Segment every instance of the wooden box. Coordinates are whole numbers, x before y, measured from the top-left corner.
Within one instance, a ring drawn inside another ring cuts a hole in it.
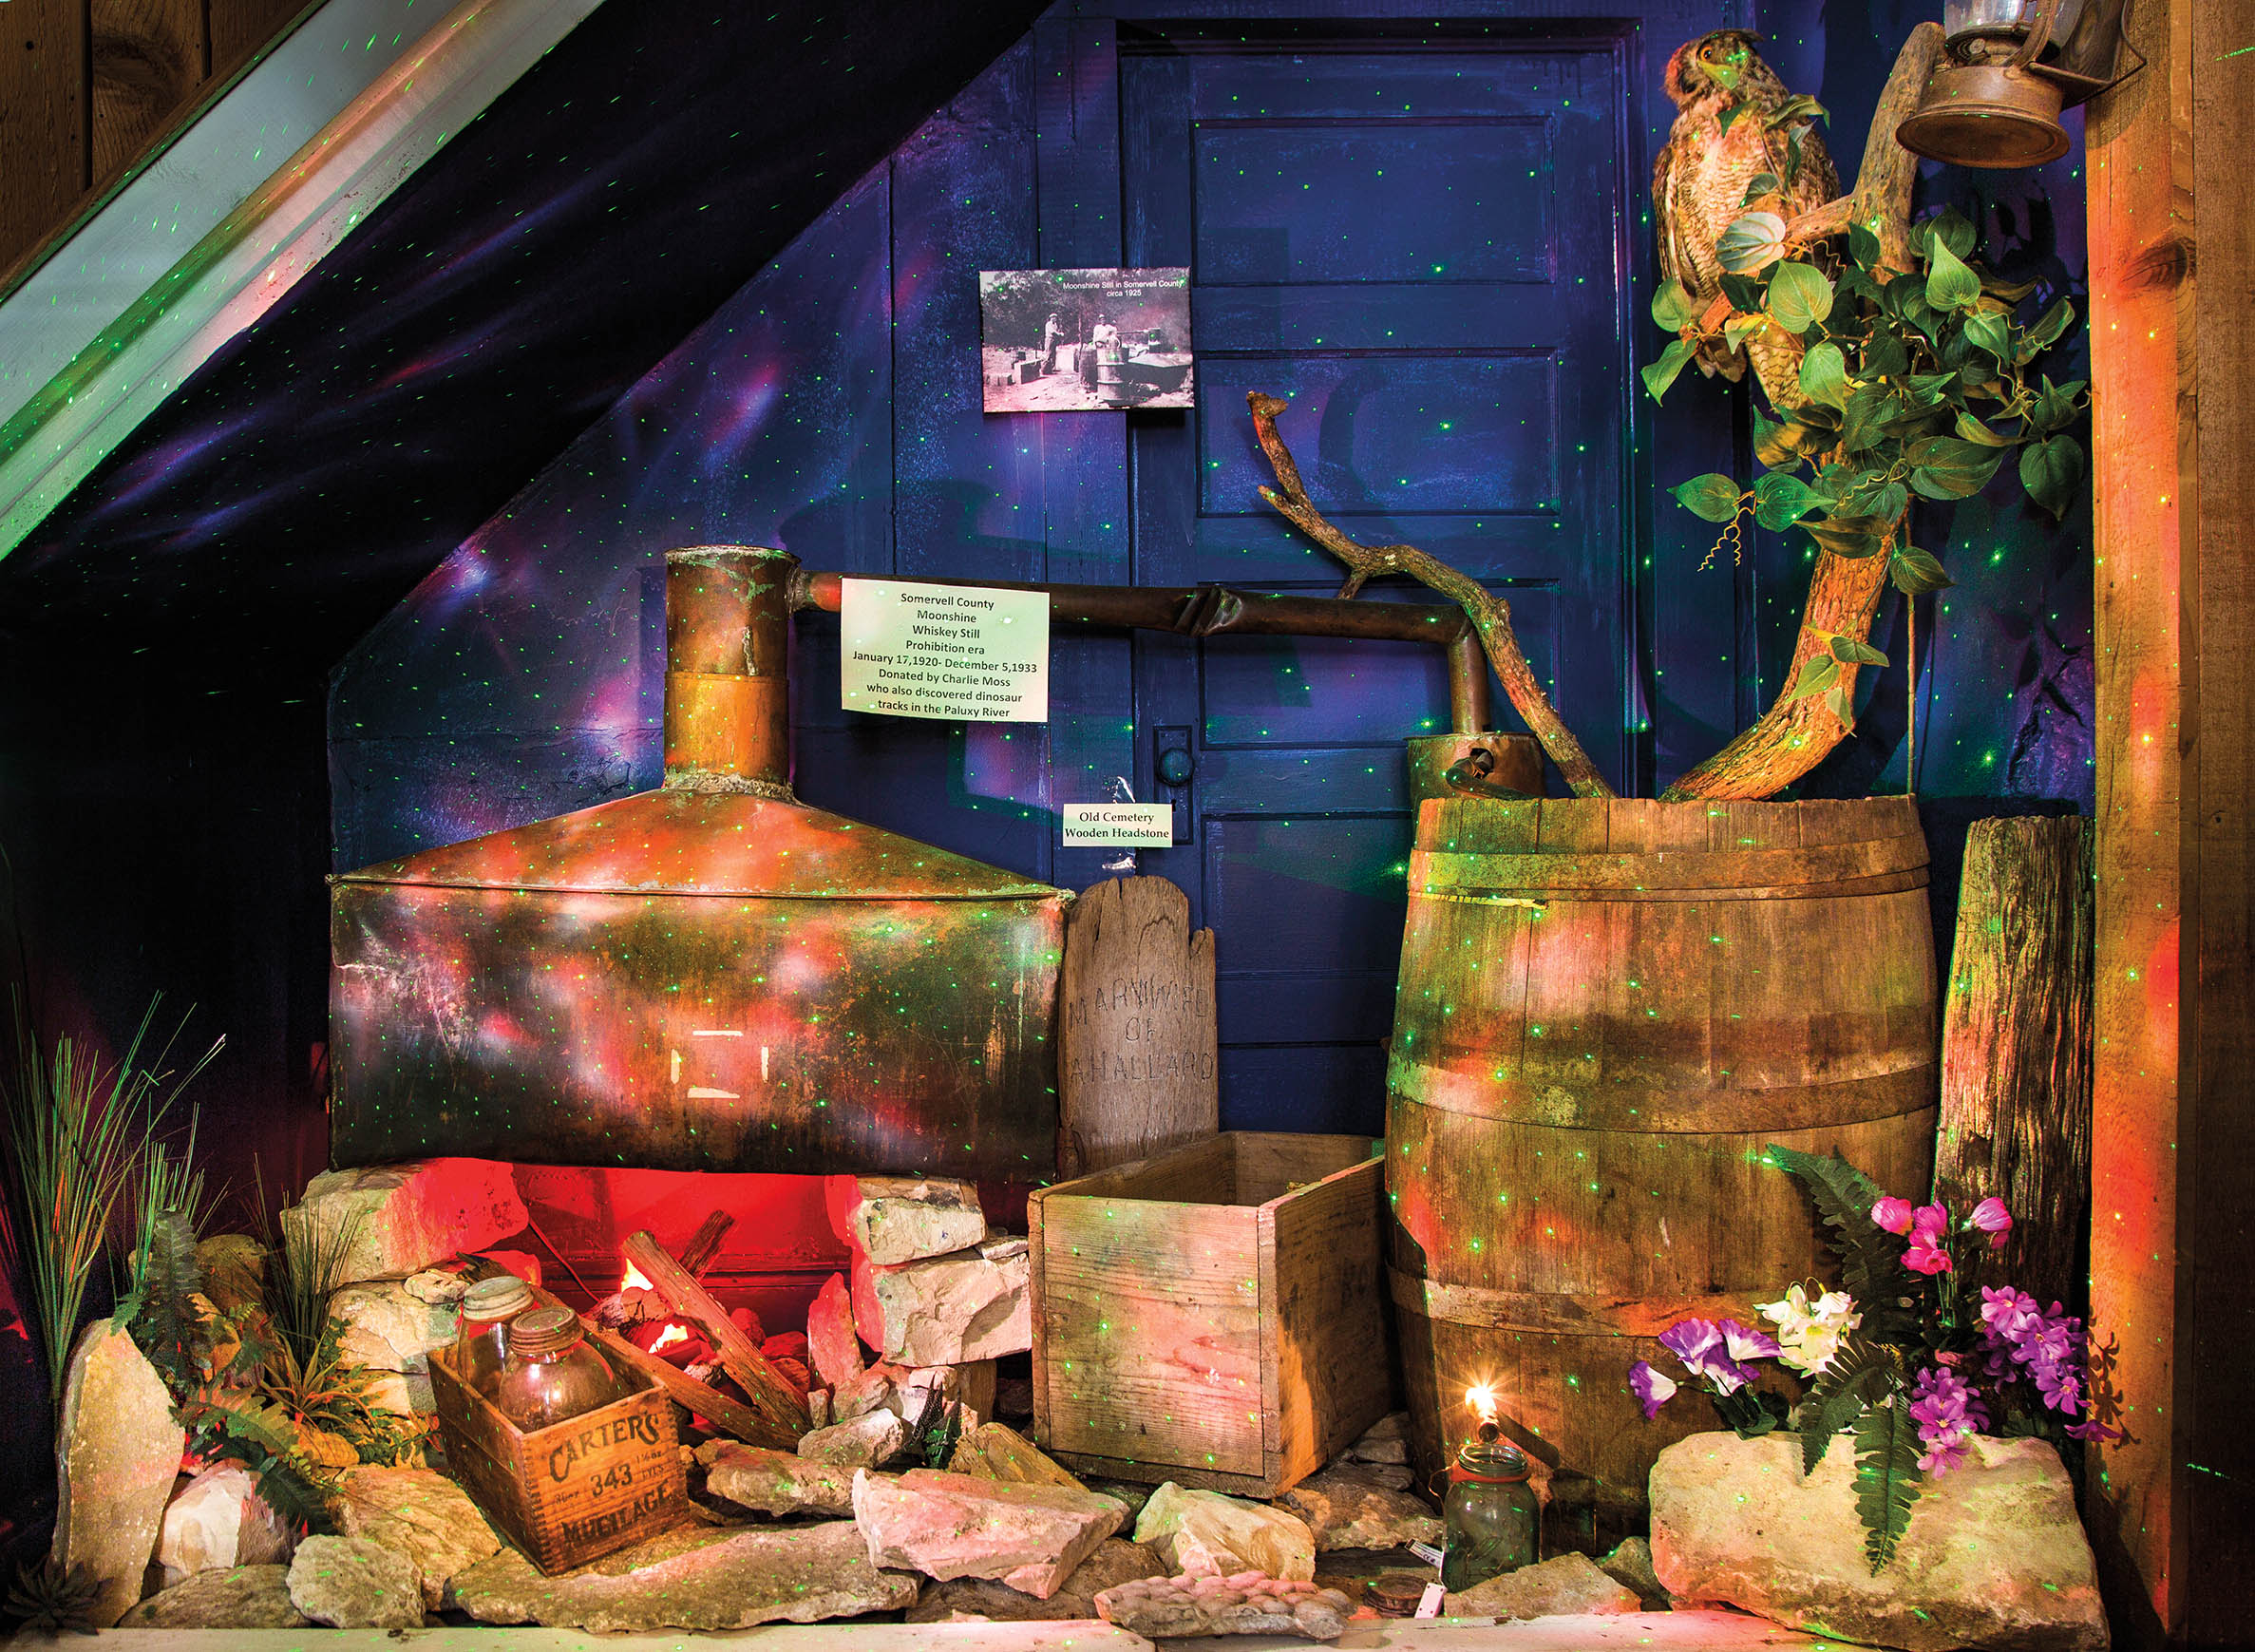
[[[615,1365],[622,1384],[635,1390],[609,1405],[543,1430],[522,1433],[451,1370],[450,1349],[430,1355],[430,1376],[447,1467],[482,1510],[546,1575],[562,1573],[681,1524],[690,1514],[673,1407],[639,1372]]]
[[[1035,1421],[1043,1448],[1077,1471],[1141,1482],[1165,1482],[1270,1498],[1311,1473],[1393,1409],[1392,1368],[1382,1295],[1382,1161],[1369,1137],[1229,1132],[1165,1154],[1064,1183],[1030,1196]]]

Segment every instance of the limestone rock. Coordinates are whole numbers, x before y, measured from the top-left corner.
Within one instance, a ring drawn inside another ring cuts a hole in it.
[[[873,1564],[910,1567],[938,1579],[985,1577],[1045,1600],[1057,1593],[1065,1579],[1120,1525],[1124,1512],[1116,1503],[1082,1491],[1048,1485],[1014,1484],[918,1469],[890,1482],[863,1473],[855,1476],[852,1506]]]
[[[1655,1572],[1649,1541],[1642,1536],[1624,1539],[1610,1554],[1597,1561],[1600,1569],[1638,1595],[1644,1611],[1670,1610],[1671,1598]]]
[[[892,1407],[896,1385],[909,1375],[905,1367],[881,1361],[862,1372],[860,1376],[832,1390],[828,1414],[833,1424],[849,1421],[881,1408],[899,1409]]]
[[[246,1234],[226,1234],[203,1239],[197,1245],[197,1262],[204,1282],[204,1294],[216,1306],[227,1311],[262,1300],[268,1255],[265,1245]]]
[[[1050,1484],[1084,1491],[1090,1488],[1018,1434],[1001,1423],[987,1422],[959,1436],[948,1466],[949,1472],[1010,1483]]]
[[[466,1294],[473,1281],[466,1272],[455,1272],[445,1269],[428,1269],[408,1276],[401,1286],[407,1296],[425,1304],[457,1306]]]
[[[851,1515],[854,1467],[823,1462],[777,1451],[728,1441],[715,1441],[699,1448],[696,1455],[708,1468],[706,1490],[711,1495],[752,1510],[775,1516],[815,1513],[842,1516]]]
[[[467,1494],[452,1480],[428,1469],[363,1467],[342,1475],[329,1508],[342,1534],[367,1538],[411,1560],[418,1567],[426,1606],[437,1610],[447,1580],[498,1551],[502,1542]]]
[[[305,1258],[312,1246],[334,1247],[356,1215],[360,1225],[333,1277],[340,1282],[407,1276],[457,1252],[481,1250],[523,1229],[528,1217],[507,1164],[464,1158],[444,1158],[325,1172],[311,1180],[300,1204],[282,1211],[282,1231],[294,1257]]]
[[[1177,1574],[1226,1576],[1249,1570],[1286,1581],[1311,1581],[1315,1574],[1316,1538],[1304,1521],[1285,1510],[1208,1491],[1188,1490],[1167,1481],[1152,1493],[1138,1516],[1134,1533],[1137,1542],[1152,1544]]]
[[[1068,1621],[1096,1618],[1095,1597],[1105,1590],[1129,1581],[1164,1575],[1165,1568],[1153,1549],[1114,1536],[1107,1539],[1067,1577],[1056,1592],[1045,1600],[989,1579],[968,1578],[929,1582],[905,1618],[912,1623],[948,1622],[957,1614],[1000,1622]]]
[[[374,1408],[390,1412],[401,1416],[426,1417],[435,1415],[435,1396],[430,1377],[426,1369],[420,1372],[404,1373],[382,1370],[371,1370],[369,1400]]]
[[[822,1287],[808,1310],[806,1337],[810,1368],[817,1383],[834,1389],[841,1389],[862,1374],[862,1366],[860,1344],[855,1329],[849,1289],[843,1275],[833,1274]]]
[[[880,1467],[901,1451],[907,1440],[907,1425],[892,1411],[880,1409],[805,1434],[800,1441],[797,1454],[815,1463],[841,1466],[848,1469]]]
[[[451,1303],[426,1301],[408,1292],[405,1281],[373,1280],[342,1286],[332,1298],[331,1314],[345,1322],[339,1348],[346,1362],[372,1370],[417,1374],[427,1373],[429,1353],[452,1345],[459,1328],[459,1310]]]
[[[828,1426],[832,1420],[831,1406],[831,1390],[813,1386],[806,1395],[810,1432],[817,1432]]]
[[[420,1628],[424,1621],[424,1593],[415,1563],[371,1539],[315,1535],[302,1540],[287,1574],[288,1594],[295,1608],[313,1622],[341,1628]]]
[[[1406,1465],[1408,1461],[1406,1435],[1407,1413],[1394,1413],[1381,1419],[1348,1448],[1343,1455],[1357,1462],[1391,1465]]]
[[[1440,1546],[1446,1541],[1443,1521],[1426,1503],[1405,1491],[1394,1489],[1360,1465],[1343,1464],[1324,1469],[1301,1482],[1279,1499],[1279,1506],[1299,1516],[1313,1531],[1318,1550],[1393,1548],[1419,1543]]]
[[[991,1241],[975,1249],[891,1267],[870,1267],[870,1290],[876,1301],[885,1358],[913,1366],[957,1364],[1029,1350],[1033,1346],[1028,1251],[1023,1238]]]
[[[294,1548],[294,1536],[258,1493],[256,1476],[246,1470],[233,1465],[203,1471],[176,1495],[164,1510],[155,1557],[163,1567],[167,1587],[206,1570],[287,1562]]]
[[[806,1623],[906,1607],[916,1600],[918,1579],[875,1567],[854,1522],[836,1521],[790,1529],[680,1529],[559,1577],[546,1577],[512,1548],[456,1578],[451,1591],[455,1602],[480,1623],[531,1624],[600,1632],[637,1633],[661,1629],[730,1630],[776,1621]]]
[[[131,1607],[118,1623],[119,1628],[215,1629],[300,1628],[311,1622],[292,1604],[287,1583],[288,1567],[278,1564],[260,1564],[199,1571]]]
[[[1447,1595],[1444,1606],[1445,1615],[1517,1620],[1572,1614],[1618,1615],[1635,1613],[1642,1609],[1636,1594],[1600,1569],[1588,1557],[1573,1551],[1494,1577],[1467,1590]]]
[[[1964,1645],[2048,1652],[2084,1652],[2109,1645],[2090,1548],[2076,1515],[2070,1482],[2053,1448],[2040,1440],[1974,1436],[1962,1466],[1925,1481],[1894,1560],[1875,1577],[1869,1569],[1854,1501],[1855,1468],[1849,1440],[1836,1438],[1811,1475],[1801,1475],[1799,1440],[1789,1435],[1742,1440],[1730,1433],[1696,1434],[1662,1451],[1652,1472],[1653,1557],[1658,1581],[1683,1604],[1725,1603],[1796,1627],[1922,1652]]]
[[[67,1368],[57,1447],[58,1500],[52,1554],[66,1569],[83,1563],[102,1587],[87,1616],[96,1627],[109,1627],[141,1598],[143,1579],[180,1469],[186,1435],[172,1415],[172,1401],[160,1377],[127,1334],[100,1319],[80,1334]]]
[[[1084,1482],[1090,1490],[1120,1501],[1128,1511],[1130,1522],[1138,1519],[1156,1490],[1154,1486],[1145,1483],[1129,1482],[1102,1478],[1091,1478]]]
[[[986,1238],[987,1228],[974,1183],[938,1178],[901,1177],[858,1177],[857,1198],[848,1217],[848,1237],[876,1265],[888,1266],[974,1247]]]
[[[1225,1577],[1185,1575],[1130,1582],[1102,1592],[1095,1601],[1102,1619],[1133,1633],[1167,1638],[1244,1634],[1276,1635],[1328,1641],[1341,1635],[1355,1607],[1345,1594],[1306,1581],[1284,1581],[1248,1569]]]

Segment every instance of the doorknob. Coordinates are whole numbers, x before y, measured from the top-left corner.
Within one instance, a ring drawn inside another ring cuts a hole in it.
[[[1195,764],[1192,752],[1181,746],[1169,746],[1159,752],[1156,762],[1156,777],[1162,785],[1171,788],[1179,788],[1187,784],[1194,773]]]
[[[1191,842],[1190,786],[1196,768],[1190,728],[1162,726],[1153,730],[1155,753],[1153,767],[1156,799],[1172,805],[1174,844],[1181,845]]]

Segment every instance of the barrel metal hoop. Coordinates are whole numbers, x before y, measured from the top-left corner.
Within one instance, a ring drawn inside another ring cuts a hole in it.
[[[1472,1328],[1539,1336],[1595,1338],[1655,1338],[1679,1320],[1737,1318],[1748,1313],[1749,1292],[1706,1296],[1606,1297],[1602,1295],[1505,1291],[1418,1278],[1389,1266],[1391,1295],[1398,1308],[1425,1319]]]
[[[1460,1073],[1394,1055],[1388,1063],[1389,1097],[1464,1116],[1550,1128],[1655,1134],[1749,1134],[1839,1127],[1902,1116],[1936,1105],[1938,1074],[1930,1060],[1864,1076],[1800,1086],[1667,1090],[1644,1086],[1612,1085],[1580,1091]]]
[[[1417,849],[1412,855],[1408,884],[1429,895],[1471,894],[1600,899],[1686,899],[1686,892],[1711,891],[1741,899],[1759,891],[1802,892],[1811,896],[1864,891],[1840,887],[1887,876],[1916,873],[1919,885],[1924,883],[1929,856],[1923,837],[1913,835],[1838,845],[1723,850],[1658,850],[1631,853],[1466,852],[1443,848]]]

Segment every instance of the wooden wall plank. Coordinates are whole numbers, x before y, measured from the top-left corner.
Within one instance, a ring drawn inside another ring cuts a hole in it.
[[[2249,728],[2255,717],[2255,590],[2244,543],[2255,485],[2247,398],[2255,344],[2246,295],[2255,274],[2255,180],[2244,161],[2255,103],[2244,59],[2246,8],[2234,0],[2134,0],[2125,30],[2151,66],[2093,106],[2089,125],[2098,681],[2093,1316],[2128,1435],[2094,1453],[2089,1517],[2122,1645],[2237,1642],[2240,1586],[2255,1557],[2244,1490],[2255,1473],[2255,1437],[2241,1425],[2234,1377],[2255,1321],[2244,1286],[2255,1076],[2250,1030]]]
[[[90,0],[90,62],[91,176],[95,185],[105,183],[133,161],[206,79],[207,56],[202,0]]]
[[[224,77],[269,44],[302,13],[312,9],[302,0],[209,0],[210,68],[214,76]]]
[[[86,94],[85,0],[16,0],[0,11],[0,270],[45,235],[70,210],[86,187],[87,99]]]

